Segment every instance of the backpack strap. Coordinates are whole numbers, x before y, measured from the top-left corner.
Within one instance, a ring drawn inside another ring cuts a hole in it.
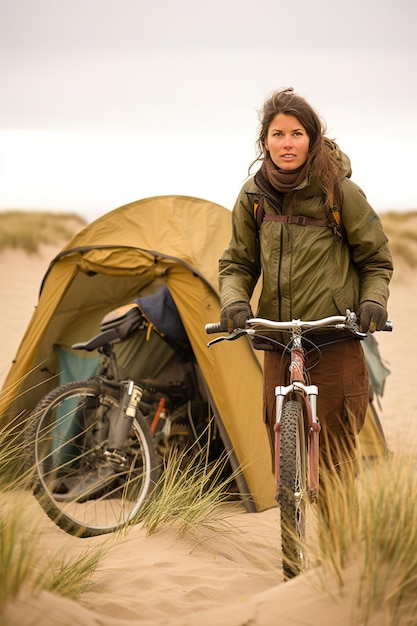
[[[343,239],[342,225],[341,218],[341,208],[336,206],[331,209],[329,222],[328,226],[332,228],[335,235]]]
[[[265,214],[263,221],[276,221],[284,223],[295,224],[304,226],[308,225],[320,227],[324,227],[329,225],[329,221],[326,219],[321,220],[300,215],[301,216],[289,215]]]
[[[264,221],[275,221],[283,223],[294,224],[304,226],[328,227],[332,229],[335,235],[342,237],[341,230],[336,220],[336,216],[332,219],[329,218],[325,219],[317,219],[305,216],[265,214],[263,220]],[[337,209],[338,215],[340,221],[340,213]],[[334,215],[333,211],[331,215]]]
[[[336,205],[329,212],[327,218],[321,220],[305,216],[298,216],[278,214],[266,214],[263,205],[263,196],[256,197],[253,204],[253,213],[259,231],[260,226],[263,221],[276,221],[284,223],[295,224],[304,226],[309,225],[319,227],[328,227],[332,229],[335,236],[343,239],[341,218],[342,192],[340,185],[336,185],[335,190],[335,197]]]
[[[258,197],[254,199],[253,210],[254,218],[255,220],[259,231],[259,229],[261,224],[264,219],[265,213],[263,206],[263,197]]]
[[[343,239],[343,231],[341,213],[343,202],[343,193],[340,181],[335,184],[334,190],[334,194],[335,206],[332,207],[330,214],[330,219],[334,221],[336,233],[336,235]]]

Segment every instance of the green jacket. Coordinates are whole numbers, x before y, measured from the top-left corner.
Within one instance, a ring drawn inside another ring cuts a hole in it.
[[[262,196],[265,213],[289,213],[296,192],[296,201],[291,213],[318,219],[326,219],[323,195],[316,181],[308,177],[294,190],[284,195],[280,207],[277,199],[262,192],[252,176],[244,185],[237,199],[232,216],[232,237],[219,262],[219,282],[222,307],[237,301],[249,302],[258,279],[262,275],[262,286],[257,316],[284,321],[295,319],[313,320],[332,315],[344,315],[347,309],[355,311],[362,300],[373,300],[386,307],[389,294],[389,284],[393,270],[392,259],[381,223],[377,215],[368,203],[362,190],[345,175],[350,174],[346,156],[344,176],[341,181],[342,199],[341,213],[343,237],[336,236],[331,228],[270,221],[263,221],[259,229],[254,216],[254,202]]]

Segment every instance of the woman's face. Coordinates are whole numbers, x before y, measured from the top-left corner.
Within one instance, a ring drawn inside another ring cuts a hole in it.
[[[276,166],[283,170],[293,170],[303,165],[307,161],[310,140],[305,129],[300,122],[295,116],[279,113],[274,118],[269,126],[265,141],[265,147],[269,152],[272,160]]]

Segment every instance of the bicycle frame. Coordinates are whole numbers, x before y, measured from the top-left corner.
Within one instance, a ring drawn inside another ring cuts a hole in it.
[[[110,422],[108,436],[107,449],[104,454],[107,458],[114,466],[123,465],[126,461],[124,454],[124,449],[126,445],[127,436],[130,429],[143,393],[143,388],[130,378],[121,381],[115,353],[113,349],[113,343],[106,343],[96,349],[102,357],[97,375],[97,378],[102,381],[104,388],[109,387],[114,389],[118,389],[120,396],[120,403]],[[74,344],[73,347],[86,346],[88,344]]]
[[[356,314],[347,309],[345,316],[332,316],[317,320],[305,321],[294,319],[289,322],[282,322],[259,318],[248,319],[246,328],[234,330],[226,336],[221,336],[209,342],[209,346],[224,340],[234,340],[244,335],[255,336],[260,332],[267,331],[284,331],[292,334],[289,344],[290,360],[290,382],[288,386],[280,385],[275,388],[276,404],[276,422],[274,427],[275,437],[275,463],[276,497],[278,498],[280,487],[280,472],[279,468],[280,448],[280,426],[283,407],[285,402],[293,394],[301,395],[307,419],[307,430],[311,445],[309,447],[309,483],[308,487],[310,498],[315,499],[318,493],[319,483],[318,455],[320,426],[317,414],[317,403],[318,389],[316,385],[307,385],[305,381],[305,351],[302,344],[302,337],[303,333],[312,329],[329,327],[338,330],[348,330],[360,338],[366,337],[366,333],[360,332],[356,319]],[[219,324],[206,324],[206,332],[210,334],[216,332],[224,332]],[[392,330],[392,323],[388,321],[384,330]]]
[[[308,495],[311,501],[315,501],[318,497],[319,485],[319,436],[321,428],[317,414],[317,406],[318,386],[306,384],[305,357],[305,350],[302,344],[302,333],[312,329],[325,327],[348,330],[363,339],[367,333],[361,333],[356,323],[356,315],[347,309],[345,316],[332,316],[318,320],[310,321],[293,320],[289,322],[277,322],[260,318],[253,318],[247,322],[248,326],[247,333],[256,335],[256,328],[268,329],[277,331],[282,330],[289,332],[291,336],[287,349],[290,353],[290,382],[289,386],[279,385],[275,388],[276,406],[276,420],[274,428],[275,438],[275,464],[276,498],[278,502],[280,491],[280,429],[282,412],[285,401],[294,394],[301,398],[305,410],[307,431],[310,442],[308,449]]]

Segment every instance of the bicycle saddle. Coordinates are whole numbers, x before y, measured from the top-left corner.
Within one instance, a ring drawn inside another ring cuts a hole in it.
[[[115,309],[106,314],[101,321],[100,328],[101,332],[86,342],[79,342],[72,345],[72,349],[83,349],[88,351],[92,351],[107,344],[111,344],[118,343],[123,341],[140,328],[145,328],[146,323],[142,318],[139,307],[136,303],[131,303]]]

